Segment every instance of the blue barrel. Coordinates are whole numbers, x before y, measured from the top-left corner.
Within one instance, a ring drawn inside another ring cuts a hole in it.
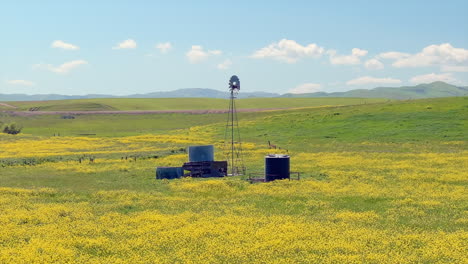
[[[182,167],[157,167],[156,172],[156,179],[173,179],[182,177],[184,171]]]
[[[265,156],[265,179],[268,183],[268,181],[272,181],[280,179],[289,179],[290,177],[290,159],[289,155],[275,154],[271,155],[269,155]]]
[[[188,150],[189,154],[189,162],[211,161],[214,161],[214,146],[212,145],[204,145],[202,146],[189,146]]]

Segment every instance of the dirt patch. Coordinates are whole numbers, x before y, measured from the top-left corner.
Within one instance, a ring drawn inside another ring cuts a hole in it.
[[[48,115],[84,115],[107,114],[132,114],[136,115],[147,114],[162,114],[173,113],[196,114],[223,114],[228,112],[228,110],[217,109],[219,110],[143,110],[121,111],[1,111],[11,115],[20,116]],[[265,108],[261,109],[238,109],[237,112],[258,112],[265,111],[278,110],[289,109],[287,108]]]
[[[0,103],[0,106],[4,106],[5,107],[17,109],[17,108],[18,107],[14,106],[4,103]]]

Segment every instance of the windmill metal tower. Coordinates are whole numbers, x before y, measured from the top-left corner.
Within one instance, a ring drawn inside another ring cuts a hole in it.
[[[236,109],[235,100],[240,89],[240,83],[239,79],[235,74],[230,78],[229,83],[230,98],[228,116],[225,133],[224,148],[225,153],[228,164],[228,175],[232,176],[239,175],[244,175],[246,169],[243,162],[241,140]]]

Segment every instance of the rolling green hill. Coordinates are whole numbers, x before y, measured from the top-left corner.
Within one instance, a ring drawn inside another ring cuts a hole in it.
[[[468,97],[456,97],[401,101],[393,101],[369,104],[329,106],[325,107],[305,107],[296,109],[256,112],[239,113],[239,122],[244,140],[263,144],[266,140],[270,140],[277,144],[286,148],[313,149],[317,144],[340,143],[365,141],[386,142],[422,142],[426,140],[446,141],[468,140]],[[207,130],[213,131],[213,137],[223,140],[226,118],[226,114],[203,114],[197,115],[178,113],[138,115],[120,114],[99,114],[79,115],[74,119],[61,119],[59,115],[17,116],[11,116],[5,113],[0,114],[0,121],[6,123],[15,122],[24,127],[23,133],[41,136],[50,136],[56,133],[67,136],[73,136],[81,134],[95,134],[99,136],[120,136],[159,133],[163,134],[178,129],[188,129],[195,126],[206,126]],[[293,99],[283,98],[275,98],[275,100],[283,100],[287,102]]]
[[[202,98],[153,98],[149,99],[129,98],[109,98],[107,99],[85,99],[69,100],[35,101],[10,102],[7,104],[17,107],[19,111],[26,111],[30,109],[37,111],[93,111],[116,110],[128,111],[131,110],[209,110],[228,109],[228,99]],[[237,99],[237,108],[242,109],[275,108],[288,108],[333,105],[350,105],[380,102],[387,101],[385,99],[337,98],[250,98],[246,99]],[[13,110],[9,107],[8,110]]]
[[[460,87],[438,81],[428,84],[422,84],[414,86],[392,87],[378,87],[370,90],[364,89],[359,89],[342,92],[337,92],[329,93],[323,92],[300,94],[286,94],[281,97],[349,97],[372,98],[406,99],[411,99],[432,98],[441,97],[464,96],[468,95],[468,87]]]
[[[292,97],[348,97],[371,98],[404,99],[415,99],[440,97],[463,96],[468,95],[468,87],[460,87],[442,82],[435,82],[428,84],[422,84],[414,86],[392,87],[379,87],[372,89],[359,89],[342,92],[337,92],[329,93],[323,92],[299,94],[293,94],[289,93],[281,95],[277,93],[263,92],[241,92],[238,96],[239,99],[252,98]],[[121,96],[99,94],[77,95],[41,94],[34,95],[16,94],[0,94],[0,102],[23,101],[40,101],[63,100],[91,99],[110,98],[118,99],[129,98],[210,98],[224,99],[228,96],[227,91],[201,88],[189,88],[185,89],[180,89],[172,91],[165,91],[142,94],[136,94]]]

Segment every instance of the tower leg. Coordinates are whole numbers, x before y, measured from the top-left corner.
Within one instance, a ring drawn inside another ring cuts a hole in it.
[[[236,108],[235,101],[235,89],[231,89],[228,116],[226,125],[225,136],[225,150],[226,158],[229,164],[229,169],[230,175],[241,175],[245,174],[245,168],[243,163],[242,150],[241,140]]]

